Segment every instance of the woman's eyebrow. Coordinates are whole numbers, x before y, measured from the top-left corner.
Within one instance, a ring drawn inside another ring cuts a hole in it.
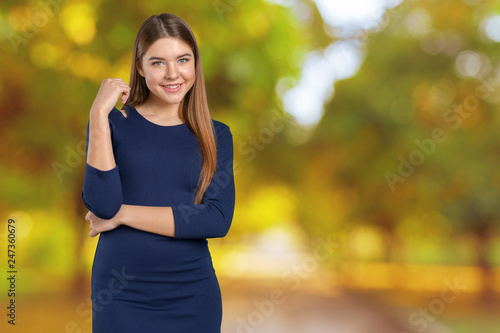
[[[148,59],[148,61],[155,60],[165,60],[165,58],[153,56]],[[180,58],[188,56],[192,57],[191,56],[193,55],[189,53],[185,53],[185,54],[178,56],[177,59]]]

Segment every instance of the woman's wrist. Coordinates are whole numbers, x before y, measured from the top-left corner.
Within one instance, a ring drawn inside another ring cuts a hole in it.
[[[124,205],[122,204],[117,214],[112,218],[116,226],[122,225],[126,225],[127,219],[126,220],[127,212],[126,214],[127,209],[126,205]]]
[[[95,125],[99,127],[103,126],[104,127],[109,127],[109,112],[100,111],[96,110],[91,110],[89,117],[90,122]]]

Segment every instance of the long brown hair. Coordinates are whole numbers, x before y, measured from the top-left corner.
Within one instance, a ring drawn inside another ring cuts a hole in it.
[[[193,86],[186,94],[180,104],[180,117],[195,134],[200,145],[202,154],[202,165],[195,198],[195,204],[201,203],[204,194],[211,181],[216,169],[217,160],[216,139],[207,101],[203,72],[199,48],[192,30],[184,20],[174,14],[162,13],[148,18],[140,28],[135,41],[131,70],[130,83],[131,89],[129,97],[124,106],[138,106],[145,102],[150,92],[143,77],[138,73],[137,64],[142,62],[142,57],[148,49],[156,40],[166,37],[172,37],[180,39],[189,45],[194,53],[195,63],[195,80]]]

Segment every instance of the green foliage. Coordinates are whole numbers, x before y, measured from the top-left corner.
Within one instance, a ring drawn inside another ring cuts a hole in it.
[[[166,3],[162,1],[123,2],[115,1],[67,2],[51,9],[53,15],[48,15],[36,0],[19,3],[2,2],[0,6],[0,97],[2,104],[0,111],[0,212],[3,217],[15,210],[27,211],[55,207],[76,221],[57,224],[66,231],[34,239],[27,262],[40,262],[62,243],[56,235],[70,235],[78,245],[73,255],[81,256],[84,208],[80,198],[84,166],[85,133],[89,110],[103,79],[114,76],[129,81],[132,50],[136,34],[143,21],[152,14],[171,12],[185,19],[192,28],[200,46],[211,117],[231,126],[235,147],[237,201],[232,240],[241,240],[247,233],[256,235],[273,226],[293,230],[299,226],[307,238],[337,233],[347,237],[352,230],[364,256],[389,261],[392,254],[405,252],[405,260],[426,263],[470,263],[475,259],[473,239],[490,235],[500,217],[497,207],[500,177],[495,167],[500,161],[496,130],[500,124],[498,78],[500,44],[485,40],[482,23],[487,16],[499,12],[498,2],[485,2],[474,7],[457,0],[407,0],[396,10],[389,11],[381,31],[362,34],[364,59],[357,75],[335,83],[335,96],[325,106],[325,113],[309,141],[300,146],[298,138],[306,134],[282,108],[279,94],[297,84],[305,53],[320,49],[340,38],[326,33],[323,22],[313,2],[303,1],[310,9],[310,18],[299,21],[292,9],[263,1],[180,1]],[[479,74],[466,77],[460,71],[467,50],[480,60]],[[40,235],[50,234],[51,223],[47,212],[44,219],[32,223],[41,225]],[[495,261],[498,246],[494,245],[490,261]],[[452,251],[449,247],[461,245],[468,250]],[[61,205],[61,192],[67,199]],[[374,244],[362,244],[367,239]]]

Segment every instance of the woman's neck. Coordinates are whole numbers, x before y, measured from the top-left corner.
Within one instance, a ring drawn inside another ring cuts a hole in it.
[[[140,110],[142,115],[145,116],[153,117],[159,120],[166,121],[173,121],[181,119],[179,111],[180,104],[169,104],[162,101],[156,101],[151,99],[146,99],[145,103],[135,108]]]

